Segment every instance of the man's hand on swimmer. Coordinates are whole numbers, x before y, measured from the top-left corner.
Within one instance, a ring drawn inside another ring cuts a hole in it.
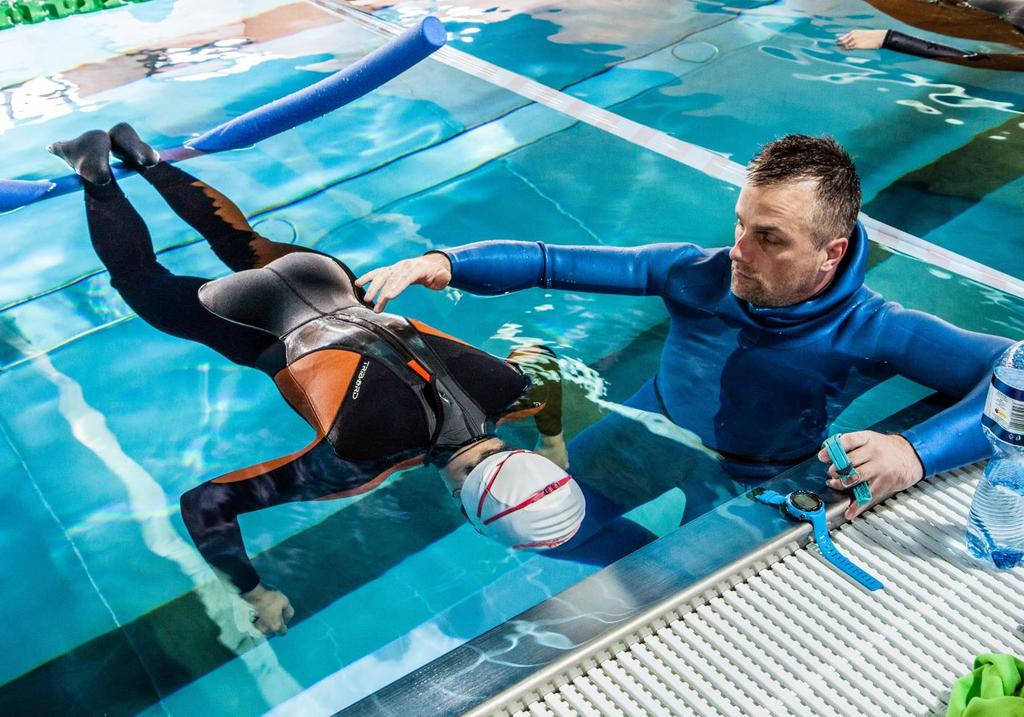
[[[550,436],[540,434],[537,445],[534,452],[546,458],[565,470],[569,470],[569,459],[566,445],[563,433],[556,434],[558,435]]]
[[[240,596],[249,603],[256,613],[254,620],[255,627],[262,633],[266,635],[287,635],[287,624],[294,615],[294,611],[287,597],[281,592],[265,588],[262,584],[258,584],[254,589]]]
[[[856,475],[845,483],[841,482],[824,448],[816,456],[821,462],[829,464],[827,485],[836,490],[849,490],[858,483],[866,482],[870,488],[873,496],[872,502],[862,508],[854,500],[845,513],[846,519],[850,520],[888,497],[917,483],[924,475],[924,469],[912,445],[902,436],[895,434],[890,435],[871,431],[860,431],[841,435],[840,442],[856,470]]]
[[[389,301],[395,298],[411,285],[418,284],[433,290],[440,290],[447,287],[452,278],[450,261],[447,256],[441,253],[434,252],[419,257],[403,260],[391,265],[374,269],[364,274],[355,281],[356,285],[362,287],[366,284],[372,282],[365,295],[365,302],[374,304],[374,312],[381,313]]]
[[[853,30],[843,35],[837,39],[836,44],[841,48],[845,50],[862,49],[880,49],[884,43],[886,35],[888,31],[884,30]]]

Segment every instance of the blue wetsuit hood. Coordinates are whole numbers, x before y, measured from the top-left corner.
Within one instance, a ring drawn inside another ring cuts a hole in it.
[[[845,255],[829,285],[814,297],[790,306],[778,307],[762,307],[738,298],[729,290],[723,299],[732,301],[759,327],[765,330],[804,335],[821,331],[834,322],[838,312],[855,300],[864,283],[869,245],[862,226],[858,222]],[[728,260],[727,250],[724,257]]]

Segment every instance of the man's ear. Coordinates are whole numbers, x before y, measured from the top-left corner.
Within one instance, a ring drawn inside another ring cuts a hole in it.
[[[849,247],[849,238],[845,237],[836,237],[828,242],[824,248],[826,257],[825,262],[821,265],[821,270],[826,272],[835,270],[845,255]]]

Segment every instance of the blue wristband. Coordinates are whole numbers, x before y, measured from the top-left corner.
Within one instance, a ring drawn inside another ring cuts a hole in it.
[[[843,433],[837,433],[830,437],[823,443],[823,447],[827,452],[841,482],[845,485],[848,479],[856,477],[857,472],[841,444],[840,439]],[[855,484],[852,489],[854,497],[859,507],[864,507],[872,502],[873,496],[869,487],[865,481]]]

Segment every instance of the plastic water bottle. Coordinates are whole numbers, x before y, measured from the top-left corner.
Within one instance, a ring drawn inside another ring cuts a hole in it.
[[[1007,569],[1017,566],[1024,558],[1024,340],[1010,347],[1001,357],[995,366],[982,419],[983,430],[994,447],[994,454],[978,484],[973,498],[965,536],[968,549],[975,557],[988,560],[998,568]]]

